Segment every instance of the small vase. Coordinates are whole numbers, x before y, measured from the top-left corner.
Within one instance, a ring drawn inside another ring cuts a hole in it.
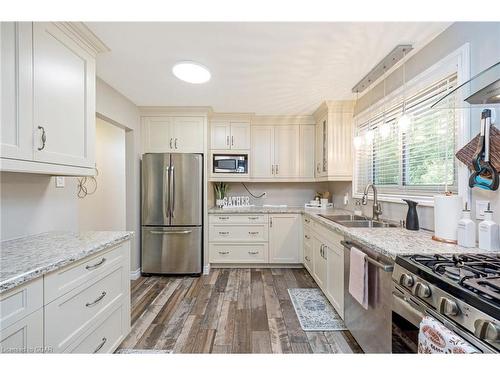
[[[220,208],[223,207],[224,203],[224,200],[222,199],[216,199],[216,206]]]

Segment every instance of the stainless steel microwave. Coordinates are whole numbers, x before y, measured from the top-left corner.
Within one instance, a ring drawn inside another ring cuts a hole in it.
[[[213,154],[213,173],[239,173],[244,174],[248,173],[248,155],[246,154],[231,155],[227,154]]]

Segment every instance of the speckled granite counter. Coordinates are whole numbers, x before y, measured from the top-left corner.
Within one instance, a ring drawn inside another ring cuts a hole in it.
[[[135,232],[119,231],[90,231],[81,233],[61,232],[49,232],[0,242],[0,293],[10,289],[74,262],[111,247],[132,237]]]
[[[432,240],[432,232],[424,230],[416,231],[411,231],[401,228],[351,228],[343,226],[321,217],[320,214],[327,214],[332,215],[350,213],[349,211],[338,209],[328,209],[324,210],[316,209],[306,209],[303,207],[264,207],[254,206],[254,207],[231,209],[222,209],[214,208],[209,210],[209,214],[252,213],[301,213],[311,218],[325,227],[338,232],[345,236],[387,256],[394,259],[399,255],[426,254],[447,254],[470,253],[485,253],[486,251],[476,248],[465,248],[455,245],[446,244]]]

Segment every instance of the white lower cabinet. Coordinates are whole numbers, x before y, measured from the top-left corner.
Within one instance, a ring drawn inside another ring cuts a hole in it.
[[[313,276],[316,282],[321,289],[324,290],[326,286],[327,272],[327,261],[326,257],[324,253],[324,241],[318,237],[314,237],[313,242]]]
[[[269,219],[269,246],[270,250],[269,263],[299,263],[300,241],[300,215],[296,214],[281,214],[279,215],[271,215]]]
[[[344,258],[343,249],[335,245],[331,246],[327,245],[327,280],[325,294],[342,318],[344,318]]]
[[[129,264],[130,242],[126,241],[114,247],[88,257],[48,274],[33,281],[19,286],[0,295],[0,352],[79,352],[83,353],[104,352],[113,352],[130,330],[130,297]]]
[[[210,258],[210,262],[215,263],[266,263],[268,260],[268,243],[254,243],[244,244],[240,243],[218,244],[211,243],[209,247]]]

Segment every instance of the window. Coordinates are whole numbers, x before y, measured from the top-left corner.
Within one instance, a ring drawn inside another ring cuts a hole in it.
[[[354,195],[360,197],[366,184],[371,182],[375,184],[382,196],[391,197],[399,199],[404,196],[431,197],[434,193],[446,190],[458,192],[458,167],[454,156],[458,143],[459,117],[453,109],[432,109],[431,105],[440,97],[457,86],[457,72],[448,72],[445,76],[441,75],[439,79],[428,79],[425,87],[413,88],[404,102],[400,94],[386,103],[384,99],[356,118],[356,135],[354,140],[355,154]],[[410,119],[409,124],[403,124],[398,120],[404,111]]]

